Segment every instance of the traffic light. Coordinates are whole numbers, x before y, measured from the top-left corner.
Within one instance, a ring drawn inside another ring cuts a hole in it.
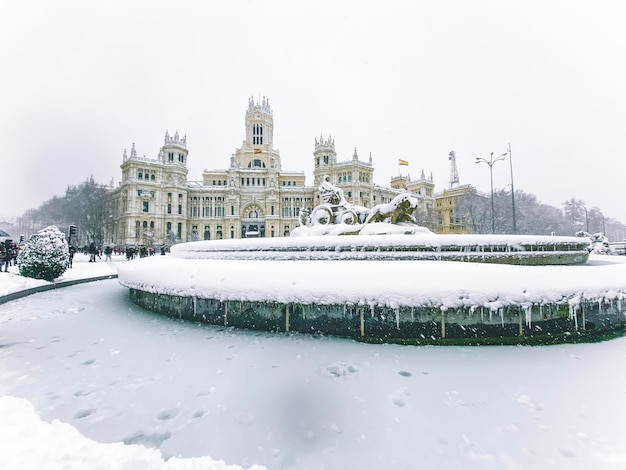
[[[69,226],[69,230],[70,238],[72,235],[76,235],[77,231],[77,229],[76,225],[71,225]]]

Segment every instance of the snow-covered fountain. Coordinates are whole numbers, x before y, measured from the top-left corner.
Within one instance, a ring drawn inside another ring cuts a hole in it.
[[[614,256],[590,261],[585,238],[512,235],[437,235],[416,224],[412,216],[418,200],[405,192],[390,203],[367,208],[347,203],[341,190],[325,180],[319,187],[324,203],[300,215],[300,225],[289,238],[236,239],[192,242],[173,246],[171,256],[147,258],[123,265],[119,270],[120,283],[129,288],[131,299],[141,307],[163,314],[211,324],[274,331],[292,331],[347,336],[369,341],[390,341],[411,344],[444,343],[535,343],[594,339],[621,333],[625,326],[626,264]]]

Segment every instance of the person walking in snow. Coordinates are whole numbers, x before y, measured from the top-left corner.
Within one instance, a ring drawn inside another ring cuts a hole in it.
[[[6,240],[5,243],[5,250],[6,252],[4,261],[5,271],[6,273],[8,268],[11,264],[12,264],[14,256],[14,252],[12,240]]]
[[[110,246],[107,246],[104,250],[105,257],[105,261],[112,261],[111,256],[113,250],[112,249]]]
[[[70,244],[68,248],[69,252],[69,256],[68,267],[71,268],[72,268],[73,262],[73,258],[76,251],[76,248],[73,246],[75,245]]]
[[[5,268],[4,271],[7,272],[7,253],[6,248],[4,243],[0,243],[0,271],[1,273],[3,264]]]
[[[89,246],[89,250],[88,250],[90,255],[89,260],[89,262],[96,262],[96,256],[98,252],[95,242],[91,242],[91,243]]]

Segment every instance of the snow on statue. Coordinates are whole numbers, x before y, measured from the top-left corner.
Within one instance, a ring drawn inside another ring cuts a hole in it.
[[[66,271],[69,263],[69,251],[67,242],[63,233],[55,226],[50,226],[41,230],[29,238],[18,257],[19,272],[22,276],[27,277],[51,281],[60,276]]]
[[[428,229],[417,225],[412,213],[417,209],[418,199],[409,193],[402,193],[397,196],[389,203],[376,205],[372,209],[347,202],[342,189],[332,184],[329,176],[325,175],[319,189],[323,202],[312,210],[310,214],[302,208],[299,216],[300,226],[293,231],[291,235],[296,236],[324,235],[389,234],[396,233],[413,234],[417,232],[430,233]]]

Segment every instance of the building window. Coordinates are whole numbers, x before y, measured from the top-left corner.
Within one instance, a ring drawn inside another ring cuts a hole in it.
[[[180,203],[178,206],[178,214],[182,214],[182,206]]]
[[[150,179],[152,180],[150,181],[155,181],[156,179],[155,174],[151,174]]]
[[[178,239],[181,239],[182,237],[182,223],[178,223],[177,231],[177,235]]]
[[[272,216],[276,214],[275,213],[274,205],[272,205],[271,208],[271,214]]]
[[[172,229],[172,224],[171,222],[167,222],[167,226],[166,226],[167,228],[166,229],[167,233],[170,233]]]
[[[147,229],[148,225],[147,221],[143,221],[142,226],[145,229]]]
[[[150,229],[153,230],[154,230],[155,225],[153,220],[152,222],[151,220],[150,225]]]
[[[167,214],[171,214],[172,212],[172,205],[168,203],[167,206]]]
[[[253,133],[253,145],[262,145],[263,143],[263,128],[262,126],[258,124],[254,124],[252,129]]]
[[[143,207],[142,211],[145,213],[149,212],[149,201],[143,201]]]

